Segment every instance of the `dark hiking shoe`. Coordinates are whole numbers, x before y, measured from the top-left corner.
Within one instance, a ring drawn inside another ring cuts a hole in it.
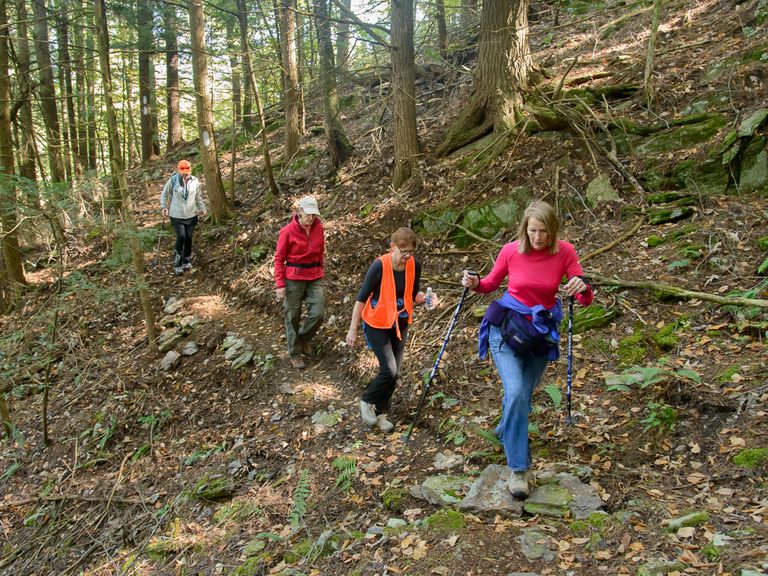
[[[305,368],[306,366],[303,360],[299,357],[295,358],[291,358],[291,363],[293,367],[300,370]]]

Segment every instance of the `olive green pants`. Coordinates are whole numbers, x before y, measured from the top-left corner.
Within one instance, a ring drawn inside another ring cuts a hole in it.
[[[283,306],[288,352],[292,358],[300,358],[302,351],[302,343],[310,344],[314,336],[321,326],[324,318],[325,299],[323,279],[310,281],[286,280],[285,295]],[[302,303],[306,306],[306,312],[302,318]]]

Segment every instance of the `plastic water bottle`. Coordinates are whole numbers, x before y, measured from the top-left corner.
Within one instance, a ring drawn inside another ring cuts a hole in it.
[[[425,308],[428,310],[432,310],[434,307],[434,297],[433,292],[431,287],[427,287],[425,295]]]

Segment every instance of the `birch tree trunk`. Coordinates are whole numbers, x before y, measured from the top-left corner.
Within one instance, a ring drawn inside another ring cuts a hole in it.
[[[410,178],[417,174],[419,149],[416,121],[415,98],[415,79],[413,34],[414,30],[414,9],[413,0],[391,0],[391,45],[393,76],[392,84],[394,108],[394,150],[395,162],[392,180],[393,186],[397,189]]]
[[[192,61],[200,144],[200,153],[204,171],[207,194],[211,205],[211,213],[214,221],[221,221],[231,215],[225,194],[218,159],[214,128],[212,107],[209,95],[208,78],[207,52],[204,34],[204,17],[202,0],[191,0],[189,4],[190,30],[192,49]]]
[[[155,314],[152,308],[144,270],[144,258],[139,242],[132,202],[126,178],[124,162],[121,153],[120,135],[118,126],[117,115],[113,99],[113,86],[111,77],[108,28],[106,18],[106,7],[105,0],[94,0],[94,20],[97,49],[100,66],[105,109],[110,143],[110,163],[113,179],[118,184],[122,207],[122,217],[127,229],[128,240],[131,251],[134,270],[134,278],[144,316],[148,342],[151,348],[156,348]]]

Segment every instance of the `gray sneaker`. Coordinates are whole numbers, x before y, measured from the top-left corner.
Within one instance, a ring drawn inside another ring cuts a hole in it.
[[[376,424],[381,431],[386,433],[390,432],[394,429],[394,425],[388,420],[384,414],[379,414],[377,418]]]
[[[361,417],[363,421],[366,425],[371,426],[377,425],[378,422],[374,405],[361,400],[360,403],[360,411]]]
[[[516,498],[521,498],[523,499],[527,497],[529,493],[528,483],[525,471],[518,472],[512,471],[507,484],[509,492]]]
[[[182,266],[175,266],[174,269],[174,274],[177,276],[179,276],[183,274],[183,270]]]
[[[186,262],[182,264],[182,267],[183,271],[188,271],[192,269],[192,265],[190,262]]]

